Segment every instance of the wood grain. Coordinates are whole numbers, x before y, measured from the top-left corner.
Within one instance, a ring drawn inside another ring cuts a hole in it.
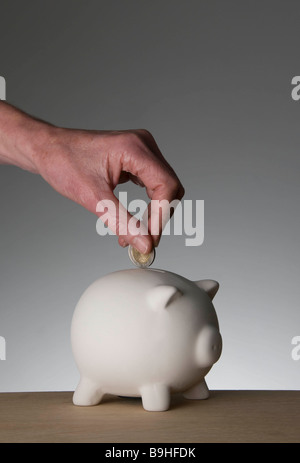
[[[0,393],[0,443],[30,442],[53,443],[91,442],[116,443],[153,443],[244,442],[274,442],[283,443],[300,442],[300,391],[212,391],[209,399],[202,401],[184,399],[182,396],[173,396],[170,410],[163,412],[146,412],[142,407],[140,399],[135,399],[106,396],[100,405],[93,407],[77,407],[72,404],[72,392]]]

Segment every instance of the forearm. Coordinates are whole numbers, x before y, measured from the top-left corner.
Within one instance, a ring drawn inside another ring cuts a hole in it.
[[[47,124],[43,122],[31,117],[3,101],[0,101],[0,164],[5,164],[14,165],[34,173],[38,173],[35,161],[35,157],[36,147],[44,133],[47,131]]]

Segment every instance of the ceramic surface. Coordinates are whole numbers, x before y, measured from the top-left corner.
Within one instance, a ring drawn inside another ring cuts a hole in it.
[[[218,282],[211,280],[191,281],[181,276],[167,271],[155,269],[131,269],[112,273],[97,280],[84,292],[77,305],[73,317],[71,329],[71,338],[73,354],[80,373],[80,381],[72,398],[75,405],[88,406],[98,404],[106,393],[122,396],[141,397],[144,409],[150,411],[166,411],[170,405],[170,395],[175,392],[182,392],[186,398],[197,399],[206,399],[209,393],[204,377],[221,355],[222,343],[217,316],[212,301],[219,287]]]

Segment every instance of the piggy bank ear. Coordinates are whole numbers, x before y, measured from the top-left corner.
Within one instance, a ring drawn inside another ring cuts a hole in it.
[[[176,287],[167,285],[159,285],[149,290],[146,295],[147,301],[150,307],[155,310],[159,310],[167,308],[174,300],[182,296],[182,294]]]
[[[198,287],[202,289],[207,293],[212,301],[217,292],[219,288],[219,284],[217,281],[211,280],[199,280],[201,281],[196,281],[194,282]]]

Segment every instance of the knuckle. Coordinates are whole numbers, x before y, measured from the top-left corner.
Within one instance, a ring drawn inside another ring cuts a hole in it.
[[[171,198],[175,198],[181,200],[185,193],[185,190],[181,183],[177,177],[171,177],[168,181],[167,183],[170,194],[173,197]]]
[[[130,131],[125,134],[124,142],[125,141],[130,146],[136,145],[141,142],[141,137],[137,131]]]
[[[177,192],[179,188],[180,184],[177,178],[171,177],[169,177],[167,181],[167,184],[169,192],[174,196]]]
[[[148,138],[152,137],[152,135],[149,130],[142,128],[140,129],[139,130],[138,128],[137,133],[143,137],[144,135],[144,137],[148,137]]]
[[[138,129],[136,130],[129,131],[124,135],[123,142],[123,146],[124,146],[126,150],[137,150],[137,152],[146,153],[144,152],[150,153],[149,148],[149,136],[151,136],[149,132],[144,129]]]

